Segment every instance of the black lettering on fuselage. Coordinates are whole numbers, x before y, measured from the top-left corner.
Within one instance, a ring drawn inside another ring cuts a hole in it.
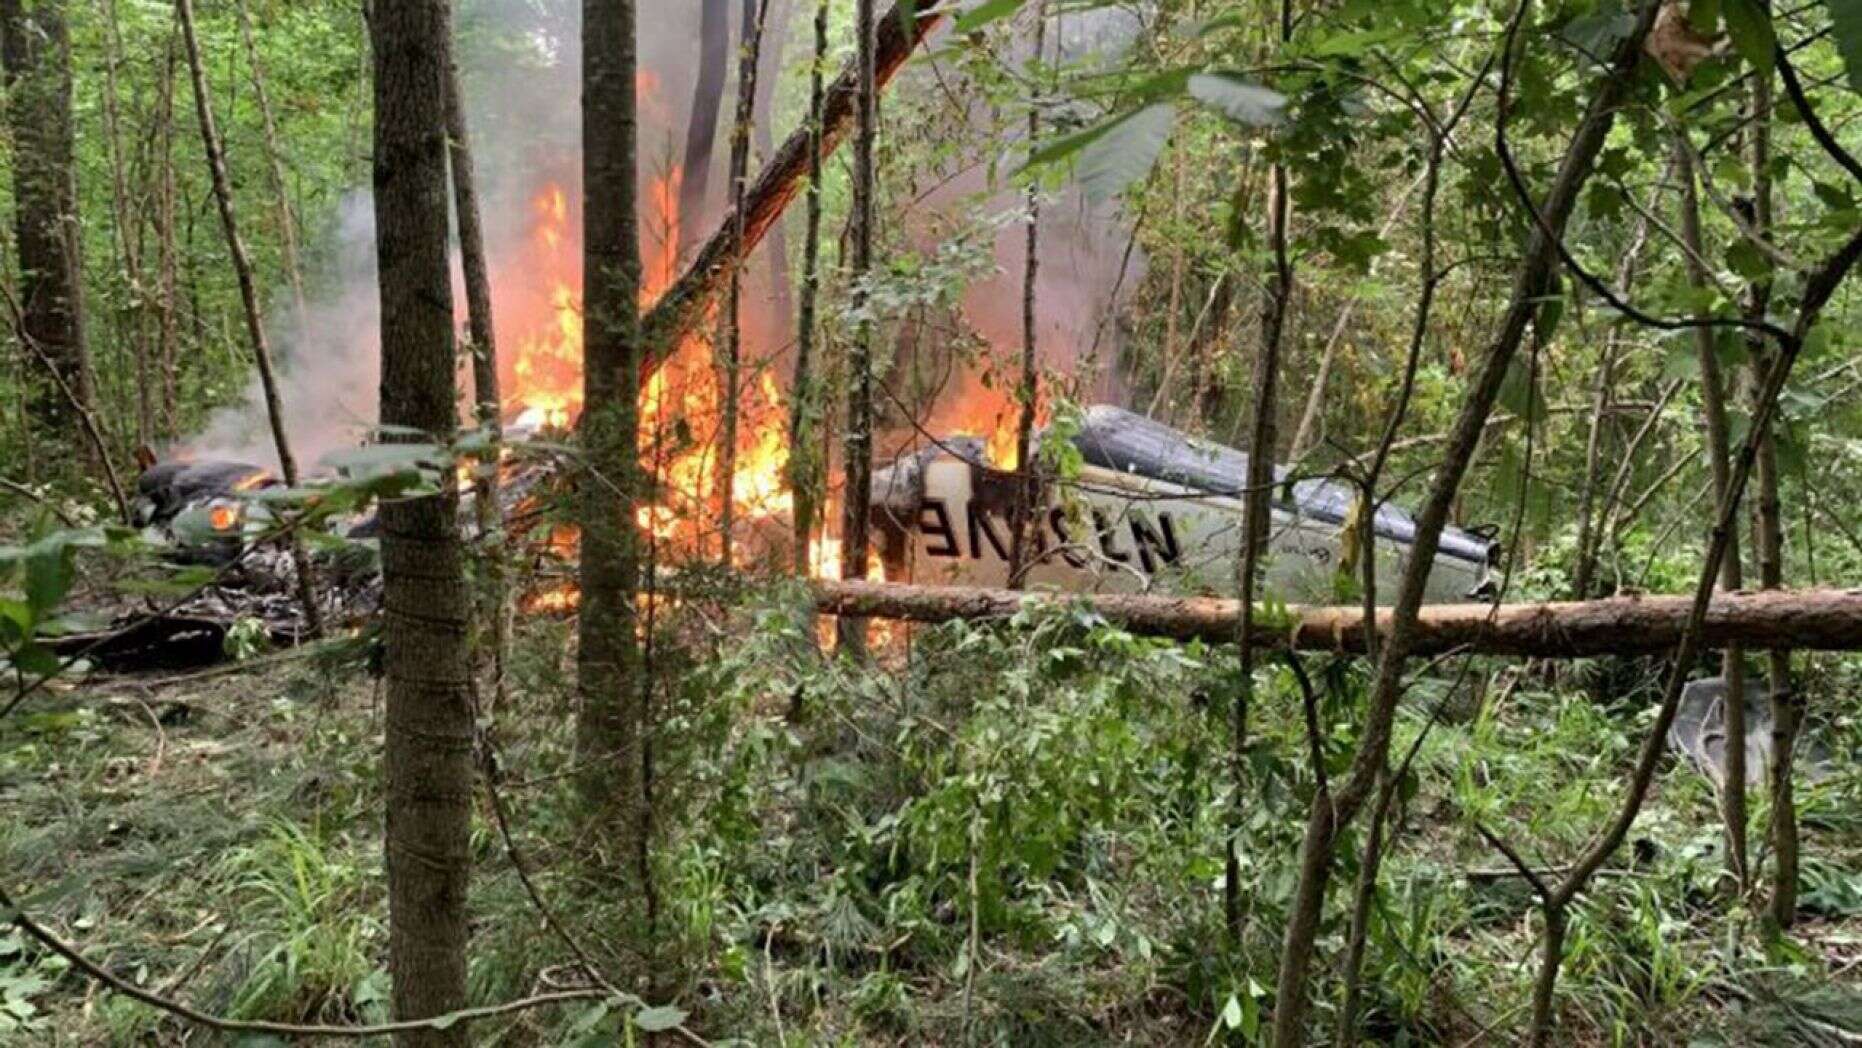
[[[1128,563],[1131,559],[1131,553],[1117,548],[1117,533],[1102,511],[1094,507],[1091,513],[1103,555],[1108,559],[1118,563]]]
[[[971,559],[982,559],[982,540],[986,538],[997,559],[1008,561],[1010,552],[1002,537],[997,531],[993,517],[973,499],[967,504],[966,515]]]
[[[1143,515],[1135,512],[1130,515],[1130,527],[1143,569],[1147,574],[1155,572],[1160,564],[1171,565],[1179,559],[1180,552],[1170,515],[1166,512],[1157,513],[1157,528],[1153,528]]]
[[[944,501],[926,498],[920,506],[918,523],[920,531],[926,538],[940,540],[940,545],[927,545],[925,552],[926,556],[942,558],[956,558],[962,555]]]

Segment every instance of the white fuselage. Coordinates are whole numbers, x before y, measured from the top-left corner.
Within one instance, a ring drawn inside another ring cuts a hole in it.
[[[1087,465],[1035,514],[1026,584],[1031,588],[1091,592],[1233,595],[1244,508],[1240,500],[1129,473]],[[875,515],[886,518],[896,538],[888,559],[888,575],[921,583],[999,586],[1008,583],[1011,525],[1001,498],[978,498],[974,486],[981,470],[954,456],[941,454],[924,464],[918,499],[875,504]],[[1262,598],[1292,604],[1339,603],[1340,526],[1280,502],[1273,511]],[[1488,564],[1444,553],[1436,556],[1424,598],[1430,602],[1469,601],[1488,576]],[[1380,534],[1375,540],[1377,601],[1391,602],[1406,561],[1410,544]],[[887,489],[876,476],[875,495]]]

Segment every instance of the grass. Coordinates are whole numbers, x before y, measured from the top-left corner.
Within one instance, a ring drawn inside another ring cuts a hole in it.
[[[749,1044],[1246,1044],[1270,1006],[1274,959],[1310,777],[1294,691],[1275,669],[1255,713],[1241,841],[1248,932],[1230,945],[1220,927],[1221,842],[1230,813],[1224,700],[1233,682],[1218,652],[1171,647],[1048,618],[1011,633],[955,627],[920,634],[910,657],[873,674],[821,665],[802,641],[807,621],[779,603],[752,602],[753,627],[689,653],[657,699],[662,723],[658,999],[675,999],[710,1038]],[[309,1022],[371,1022],[387,1015],[386,919],[380,855],[379,696],[361,667],[302,660],[182,683],[97,678],[45,697],[0,740],[0,864],[37,912],[115,969],[227,1015]],[[1597,702],[1581,678],[1479,664],[1474,689],[1428,732],[1402,800],[1367,959],[1367,1022],[1383,1043],[1457,1043],[1516,1030],[1528,994],[1540,921],[1529,894],[1473,829],[1476,820],[1552,867],[1578,852],[1608,817],[1650,713],[1644,701]],[[1862,840],[1849,710],[1826,707],[1820,729],[1844,765],[1804,796],[1806,926],[1779,947],[1717,893],[1719,837],[1712,793],[1692,770],[1667,761],[1629,847],[1576,908],[1561,989],[1561,1030],[1575,1044],[1814,1043],[1855,1019],[1862,940]],[[526,621],[497,731],[516,833],[545,898],[611,971],[631,970],[617,925],[623,908],[577,860],[564,623]],[[0,1045],[177,1043],[183,1028],[141,1006],[101,993],[13,934],[0,936]],[[490,826],[475,830],[473,997],[499,1001],[559,979],[568,952],[543,929]],[[622,1016],[575,1007],[480,1024],[475,1040],[508,1045],[612,1043]],[[1348,758],[1362,670],[1314,658],[1315,676],[1334,686],[1323,712],[1335,774]],[[1399,724],[1399,753],[1423,730],[1442,683],[1421,688]],[[1821,658],[1812,667],[1813,694],[1842,696],[1856,666]],[[1344,886],[1328,913],[1321,976],[1342,946]],[[1315,1017],[1328,1022],[1338,987],[1320,979]],[[1348,852],[1337,884],[1356,875]]]

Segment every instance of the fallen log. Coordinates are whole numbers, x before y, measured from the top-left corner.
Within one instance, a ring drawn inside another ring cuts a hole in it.
[[[771,157],[744,195],[741,223],[732,209],[686,268],[649,309],[642,322],[649,352],[644,369],[649,373],[675,351],[686,334],[701,321],[707,304],[729,272],[749,255],[799,191],[809,168],[811,129],[805,125],[792,133]],[[899,0],[875,25],[875,91],[883,90],[918,45],[949,16],[949,6],[934,7],[925,0]],[[857,77],[851,58],[824,94],[820,146],[823,157],[834,151],[854,121]]]
[[[1578,602],[1428,605],[1421,609],[1415,655],[1433,655],[1460,649],[1483,654],[1558,658],[1658,653],[1678,644],[1693,598],[1686,596],[1629,596]],[[1082,595],[1025,592],[1002,589],[846,581],[814,582],[815,607],[823,613],[932,623],[960,619],[1006,619],[1030,603],[1054,607],[1079,606],[1130,632],[1182,640],[1231,641],[1236,637],[1238,601],[1228,599],[1108,594]],[[1715,593],[1704,624],[1703,645],[1714,648],[1731,643],[1759,650],[1862,650],[1862,588]],[[1361,607],[1291,607],[1295,621],[1257,624],[1257,644],[1280,648],[1361,653],[1366,649]],[[1381,636],[1389,630],[1390,608],[1378,610],[1377,629]]]

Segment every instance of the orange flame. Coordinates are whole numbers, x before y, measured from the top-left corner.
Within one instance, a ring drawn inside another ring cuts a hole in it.
[[[240,513],[239,509],[236,505],[224,504],[212,505],[209,511],[209,524],[216,531],[232,531],[239,525]]]

